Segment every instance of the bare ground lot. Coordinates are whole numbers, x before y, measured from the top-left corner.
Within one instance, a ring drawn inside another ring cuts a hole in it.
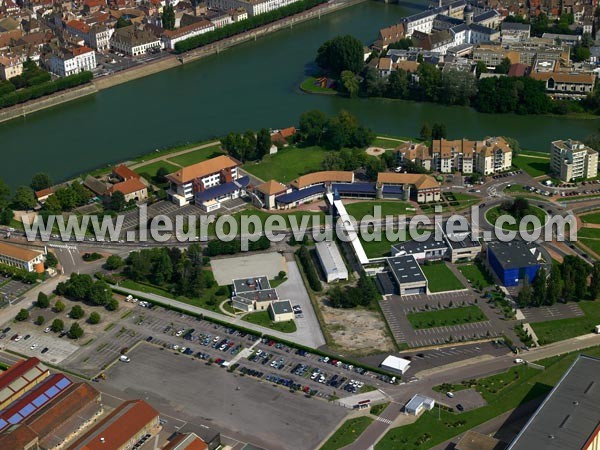
[[[384,320],[381,314],[377,311],[373,311],[362,309],[339,309],[328,306],[322,297],[319,301],[323,318],[327,326],[329,332],[336,345],[353,354],[360,355],[383,352],[395,351],[395,347],[392,340],[386,332]]]
[[[211,265],[215,279],[219,285],[230,285],[233,279],[247,278],[257,276],[265,276],[270,279],[274,279],[281,270],[286,271],[284,256],[276,252],[266,252],[245,256],[217,258],[211,259]]]
[[[298,393],[293,394],[281,389],[273,389],[268,383],[258,383],[249,377],[233,376],[224,373],[224,369],[214,366],[208,366],[197,360],[143,343],[128,353],[132,362],[114,364],[107,372],[107,380],[102,382],[102,389],[108,388],[124,392],[127,398],[144,398],[164,415],[178,417],[192,423],[209,425],[227,435],[272,450],[313,450],[335,427],[346,415],[347,410],[317,399],[307,398]]]

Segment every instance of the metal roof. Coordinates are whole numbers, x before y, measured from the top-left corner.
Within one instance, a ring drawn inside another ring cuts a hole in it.
[[[520,240],[513,240],[515,241],[508,242],[496,241],[488,243],[488,251],[491,251],[504,269],[510,269],[527,267],[537,265],[539,265],[539,261],[534,257],[532,252],[535,248]]]
[[[294,191],[290,193],[280,195],[276,197],[276,202],[286,204],[293,203],[313,196],[321,193],[325,192],[325,187],[323,184],[319,184],[310,187]]]
[[[219,198],[223,196],[228,195],[240,189],[247,187],[249,183],[249,176],[245,176],[236,180],[213,187],[201,192],[197,192],[195,195],[195,200],[197,203],[211,200]]]
[[[419,265],[413,255],[396,256],[387,259],[388,264],[396,280],[399,284],[421,282],[427,282],[426,278]]]

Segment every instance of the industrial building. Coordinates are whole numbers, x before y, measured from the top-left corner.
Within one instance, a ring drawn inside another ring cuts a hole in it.
[[[44,273],[44,252],[42,251],[28,249],[4,242],[0,242],[0,263],[10,266],[19,268],[30,272],[34,271],[40,273]]]
[[[47,378],[50,374],[48,368],[41,363],[39,359],[35,358],[31,358],[17,362],[6,371],[0,375],[0,410],[4,409],[20,397],[28,392]]]
[[[405,406],[404,409],[406,413],[417,416],[425,411],[430,411],[435,405],[435,400],[431,398],[419,394],[415,394],[411,399]]]
[[[67,450],[129,450],[146,435],[153,435],[160,431],[159,415],[155,409],[143,400],[130,400],[123,403],[79,439],[67,448]]]
[[[323,241],[321,242],[316,242],[315,246],[317,255],[324,273],[326,280],[328,283],[339,280],[348,280],[348,271],[338,247],[335,242],[327,241]]]
[[[392,355],[388,355],[380,365],[384,369],[397,373],[403,376],[410,367],[410,361],[406,359],[397,357]]]
[[[557,450],[567,449],[574,450],[595,450],[600,448],[600,359],[595,358],[580,354],[509,446],[507,450],[529,450],[534,449]]]
[[[427,293],[428,287],[428,282],[418,263],[413,255],[407,255],[387,258],[387,264],[390,270],[391,278],[394,283],[394,294],[405,295],[423,294]]]
[[[504,286],[516,286],[523,280],[527,278],[529,282],[533,281],[540,266],[541,255],[538,249],[520,240],[514,240],[510,242],[495,241],[487,244],[487,263],[492,270]]]

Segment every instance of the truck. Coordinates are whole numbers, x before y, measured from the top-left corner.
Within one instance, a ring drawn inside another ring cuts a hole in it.
[[[596,325],[595,329],[595,333],[598,334],[600,334],[600,325]]]

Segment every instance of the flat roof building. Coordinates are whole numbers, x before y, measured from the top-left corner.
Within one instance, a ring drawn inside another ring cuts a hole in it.
[[[592,450],[600,448],[600,359],[580,354],[510,445],[507,450],[530,450],[534,449],[555,450]]]
[[[426,410],[430,411],[435,405],[435,400],[431,398],[419,394],[415,394],[411,399],[405,406],[404,409],[406,413],[417,416]]]
[[[315,245],[317,255],[323,269],[327,283],[339,280],[348,280],[348,271],[338,247],[335,242],[327,241],[323,241],[321,242],[316,242]]]
[[[292,320],[294,320],[294,313],[290,300],[277,300],[271,302],[268,309],[271,319],[275,322],[282,322]]]
[[[597,177],[598,171],[598,152],[578,141],[569,140],[559,140],[551,142],[551,170],[560,177],[561,180],[568,182],[578,179],[584,179]]]
[[[388,266],[397,289],[396,293],[403,295],[410,295],[427,293],[428,282],[418,263],[413,255],[395,256],[387,259]]]
[[[527,277],[529,282],[533,281],[537,272],[540,267],[540,263],[536,255],[539,255],[539,250],[523,241],[517,240],[509,242],[494,241],[487,244],[487,260],[488,264],[504,286],[517,286],[519,282]]]
[[[271,288],[268,278],[265,276],[258,276],[242,279],[236,279],[232,281],[233,289],[232,302],[232,306],[237,309],[248,312],[267,310],[271,302],[279,299],[278,295],[275,289]]]

